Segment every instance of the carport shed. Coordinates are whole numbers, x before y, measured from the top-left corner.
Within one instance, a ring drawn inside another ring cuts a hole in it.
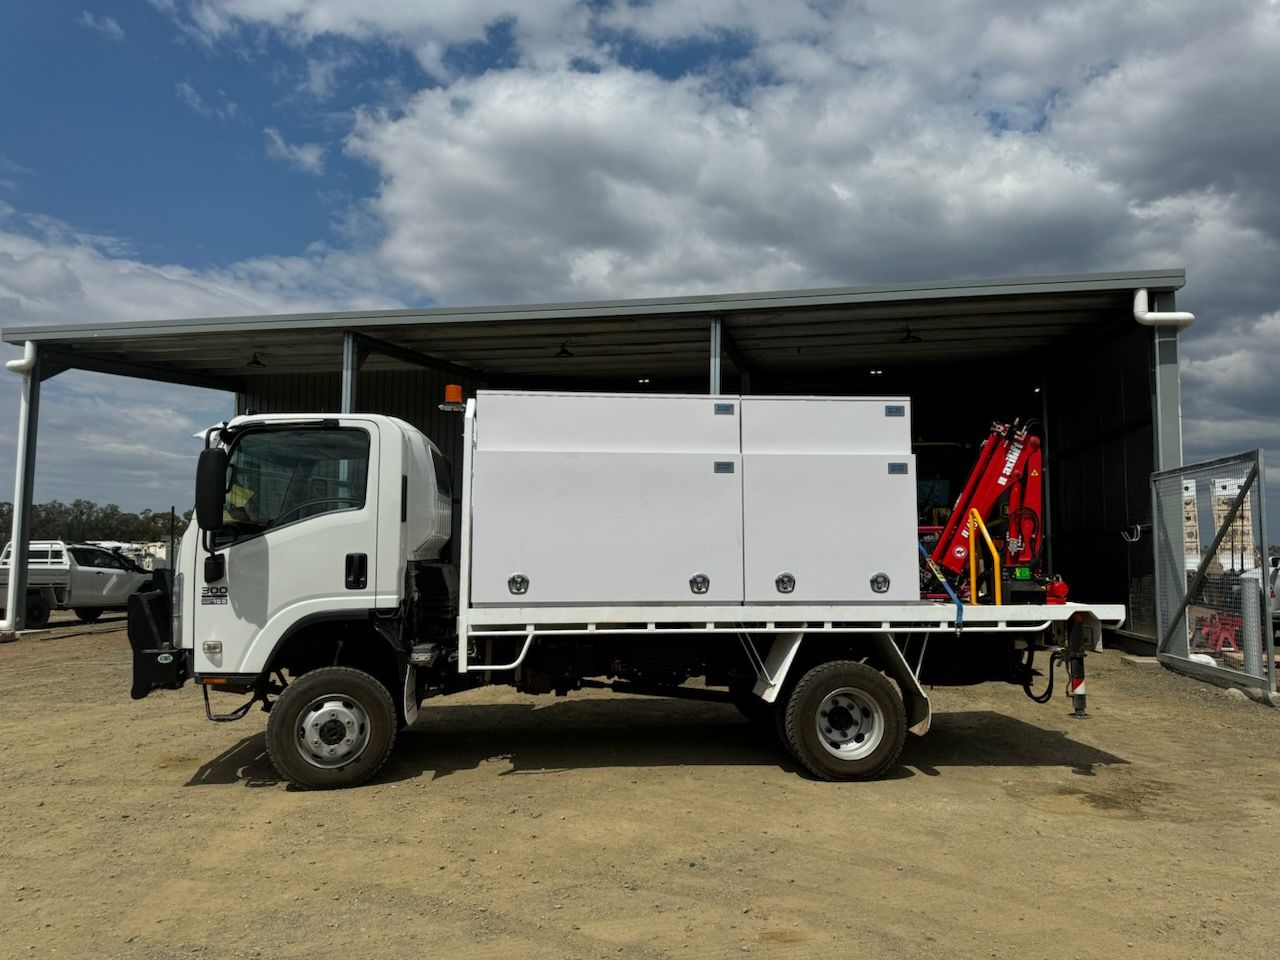
[[[239,412],[375,412],[400,416],[430,435],[459,469],[459,419],[438,409],[445,385],[541,389],[832,395],[897,394],[911,395],[922,508],[950,505],[992,420],[1039,419],[1045,440],[1050,568],[1066,577],[1075,598],[1129,604],[1128,634],[1151,639],[1155,632],[1149,475],[1182,463],[1177,324],[1139,315],[1134,294],[1147,290],[1150,310],[1168,313],[1185,281],[1184,270],[1175,269],[595,302],[253,316],[3,329],[3,341],[25,347],[24,359],[9,366],[27,370],[19,418],[14,525],[16,541],[26,542],[34,474],[40,383],[64,370],[77,369],[234,392]],[[22,596],[25,561],[13,570],[11,597]],[[21,605],[9,604],[15,627],[21,626]]]

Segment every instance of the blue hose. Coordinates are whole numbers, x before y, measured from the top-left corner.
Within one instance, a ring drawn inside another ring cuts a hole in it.
[[[943,577],[939,576],[930,554],[922,543],[918,543],[918,548],[928,567],[941,584],[956,606],[956,616],[955,625],[958,634],[963,626],[964,606],[960,599],[951,586]]]

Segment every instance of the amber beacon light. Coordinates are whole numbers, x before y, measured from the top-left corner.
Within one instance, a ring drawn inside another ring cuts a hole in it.
[[[444,395],[444,402],[438,405],[440,410],[451,412],[460,412],[465,410],[464,394],[462,385],[458,384],[446,384]]]

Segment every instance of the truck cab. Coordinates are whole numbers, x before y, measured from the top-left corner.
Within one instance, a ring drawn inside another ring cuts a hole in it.
[[[323,624],[324,633],[371,630],[380,616],[396,616],[406,598],[415,564],[438,562],[449,538],[451,507],[448,488],[441,485],[451,472],[439,450],[422,434],[396,418],[371,416],[314,417],[272,416],[234,419],[212,436],[203,469],[215,473],[207,488],[222,493],[221,501],[204,511],[183,539],[175,582],[174,624],[182,648],[191,651],[192,674],[256,678],[284,647]]]

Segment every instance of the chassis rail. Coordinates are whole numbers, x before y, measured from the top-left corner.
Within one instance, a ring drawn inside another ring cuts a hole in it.
[[[915,604],[887,605],[760,606],[632,607],[469,607],[459,615],[458,672],[513,669],[521,664],[533,638],[585,634],[637,635],[720,634],[845,634],[1032,633],[1046,631],[1054,623],[1067,622],[1077,615],[1095,616],[1102,625],[1113,628],[1122,624],[1126,613],[1122,605],[1091,605],[1072,602],[1056,605],[965,606],[962,623],[957,620],[954,606],[928,601]],[[520,637],[526,641],[517,661],[499,666],[468,663],[469,641]]]

